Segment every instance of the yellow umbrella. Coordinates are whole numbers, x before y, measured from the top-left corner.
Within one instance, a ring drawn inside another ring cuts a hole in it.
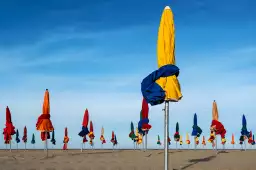
[[[217,106],[215,99],[213,103],[212,114],[212,120],[217,120],[218,122],[219,116]]]
[[[173,15],[172,11],[169,6],[166,6],[162,14],[158,34],[157,48],[157,52],[158,68],[162,67],[162,66],[170,64],[175,65],[175,31],[174,24]],[[182,97],[180,86],[179,82],[175,74],[172,76],[166,77],[162,77],[156,81],[157,84],[162,87],[162,88],[166,93],[166,100],[177,101],[181,99]]]
[[[175,35],[174,22],[173,15],[172,11],[169,6],[166,6],[162,14],[159,28],[158,33],[157,50],[157,54],[158,68],[168,65],[175,65]],[[178,102],[182,97],[180,86],[179,82],[175,74],[174,76],[162,77],[155,82],[165,91],[165,142],[164,140],[165,145],[164,158],[165,156],[164,163],[164,169],[167,170],[168,168],[168,137],[167,137],[169,133],[169,103],[168,101]]]

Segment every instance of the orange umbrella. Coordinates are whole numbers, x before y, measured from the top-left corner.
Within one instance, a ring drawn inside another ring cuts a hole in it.
[[[93,140],[95,136],[94,135],[93,128],[93,124],[91,120],[90,123],[90,131],[88,137],[89,135],[90,140],[90,144],[93,145]]]
[[[63,142],[64,143],[63,148],[63,150],[67,150],[67,145],[69,141],[68,133],[67,126],[65,129],[64,139]]]
[[[234,134],[232,134],[232,138],[231,143],[233,146],[235,143]]]
[[[205,146],[206,144],[205,137],[203,135],[202,145]]]
[[[50,119],[50,106],[49,93],[48,89],[46,89],[44,97],[43,107],[42,112],[43,112],[38,118],[36,125],[36,129],[40,131],[41,131],[41,137],[42,141],[46,140],[46,136],[48,140],[49,138],[50,140],[50,136],[49,132],[51,132],[55,129],[54,128]]]

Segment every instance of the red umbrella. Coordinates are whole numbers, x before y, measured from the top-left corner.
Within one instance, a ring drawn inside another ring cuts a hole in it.
[[[68,131],[66,126],[65,131],[64,140],[63,141],[64,145],[63,146],[63,150],[67,150],[67,143],[69,142]]]
[[[95,136],[94,135],[93,128],[93,124],[91,120],[90,122],[90,130],[89,134],[90,142],[91,146],[93,144],[93,140]]]
[[[114,146],[115,140],[115,135],[113,130],[112,132],[112,136],[111,141],[113,144]]]
[[[27,137],[27,129],[25,125],[23,135],[22,139],[25,144],[25,148],[26,150]]]
[[[12,139],[12,137],[10,137],[16,133],[15,130],[15,128],[12,123],[11,117],[11,113],[7,105],[6,112],[6,122],[5,126],[6,126],[3,131],[4,136],[5,144],[9,144]]]

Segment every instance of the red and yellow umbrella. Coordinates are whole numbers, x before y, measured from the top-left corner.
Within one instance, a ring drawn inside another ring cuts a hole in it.
[[[50,104],[49,93],[48,89],[46,89],[44,97],[43,107],[42,109],[42,113],[38,118],[36,125],[36,129],[40,131],[41,131],[41,137],[42,141],[46,140],[46,136],[47,134],[47,139],[50,139],[50,135],[49,132],[51,132],[55,129],[54,128],[50,119]]]
[[[93,145],[93,140],[95,136],[94,135],[93,128],[93,124],[91,120],[90,123],[90,133],[89,131],[90,144]]]
[[[13,136],[16,132],[15,133],[15,128],[12,123],[11,114],[10,110],[7,105],[6,110],[6,120],[5,129],[4,127],[3,132],[4,136],[5,144],[9,144],[12,139],[12,134]]]
[[[202,145],[205,146],[206,144],[205,137],[203,135]]]
[[[65,130],[63,144],[64,142],[63,149],[63,150],[67,150],[67,145],[69,141],[68,132],[68,130],[66,126]]]
[[[232,134],[232,138],[231,143],[233,146],[235,143],[234,134]]]
[[[100,139],[102,143],[102,144],[106,143],[104,136],[104,128],[102,127],[101,131],[101,135]]]
[[[113,144],[114,146],[115,142],[115,135],[113,130],[112,133],[111,141]]]

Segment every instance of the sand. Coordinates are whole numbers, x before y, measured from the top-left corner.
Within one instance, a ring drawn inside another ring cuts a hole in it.
[[[162,170],[164,157],[163,150],[149,150],[145,152],[138,150],[115,150],[114,152],[111,150],[84,150],[81,154],[80,150],[70,150],[66,151],[58,150],[49,150],[49,159],[44,158],[45,155],[43,150],[26,150],[28,151],[20,150],[18,151],[14,150],[11,152],[4,150],[0,150],[0,170],[74,170],[146,170]],[[255,170],[256,164],[255,158],[256,154],[256,150],[249,150],[245,151],[235,150],[228,150],[217,154],[211,150],[170,150],[169,154],[171,163],[173,169],[194,170]]]

